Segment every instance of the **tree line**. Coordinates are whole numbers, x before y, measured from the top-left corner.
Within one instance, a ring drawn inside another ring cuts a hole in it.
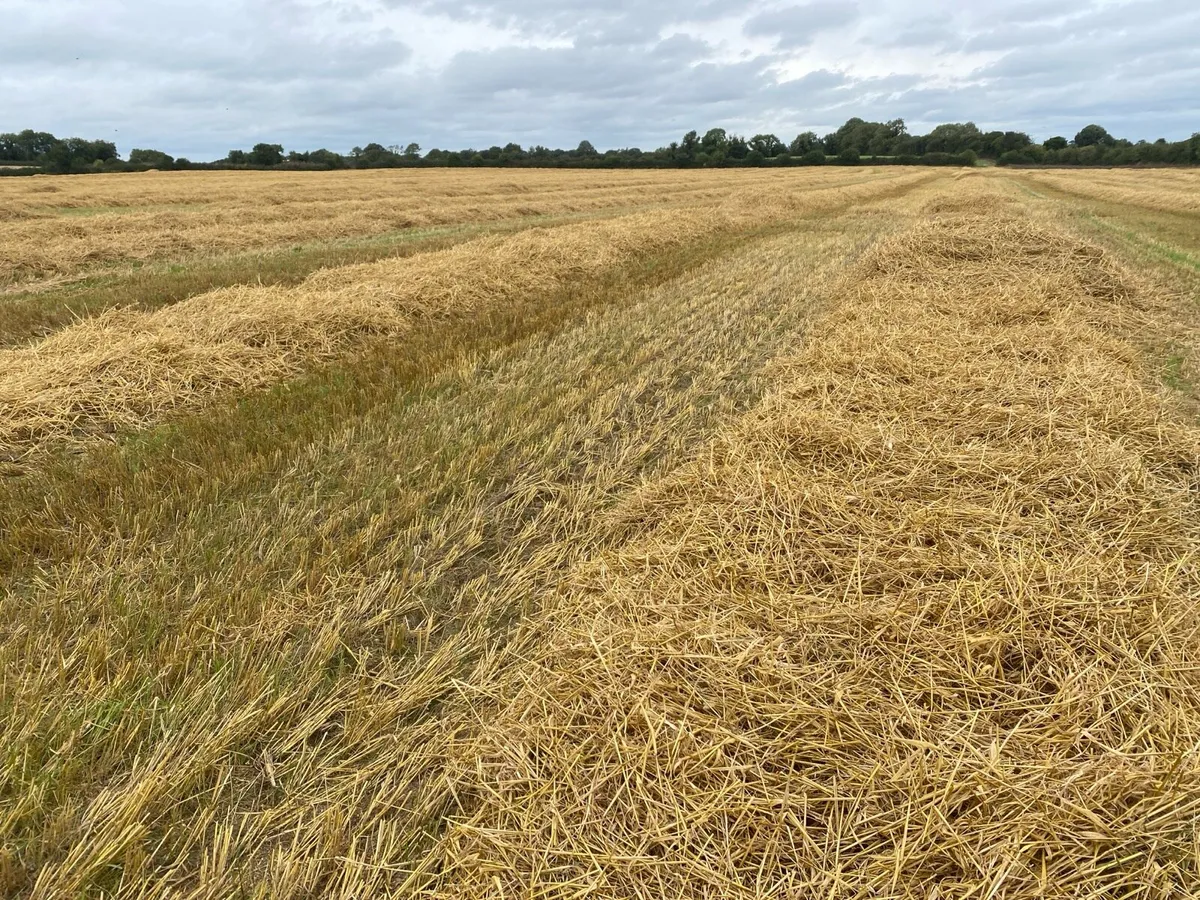
[[[822,136],[808,130],[786,143],[774,134],[757,134],[749,138],[715,127],[702,134],[691,130],[680,140],[648,152],[636,147],[598,151],[588,140],[569,150],[511,144],[480,149],[445,150],[436,148],[425,151],[416,143],[386,146],[373,142],[344,154],[329,150],[288,151],[280,144],[259,143],[248,150],[234,149],[221,159],[209,162],[194,162],[151,149],[133,149],[124,161],[112,142],[59,137],[29,130],[14,134],[0,134],[0,174],[43,172],[64,173],[157,169],[238,168],[320,170],[401,167],[523,167],[656,168],[821,165],[977,165],[981,159],[997,165],[1062,166],[1200,165],[1200,132],[1183,141],[1133,141],[1113,137],[1105,128],[1091,123],[1070,139],[1059,135],[1038,143],[1021,131],[982,131],[973,122],[941,124],[925,135],[910,134],[902,118],[876,123],[853,117],[835,131]]]

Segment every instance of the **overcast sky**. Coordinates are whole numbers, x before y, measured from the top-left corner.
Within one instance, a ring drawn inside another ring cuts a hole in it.
[[[266,140],[294,149],[346,149],[369,142],[458,148],[508,142],[572,147],[586,137],[598,147],[661,146],[688,130],[720,126],[743,133],[774,132],[787,141],[801,130],[830,131],[852,116],[874,119],[904,118],[914,133],[946,121],[974,120],[979,126],[1024,129],[1038,140],[1097,121],[1118,136],[1179,139],[1200,130],[1200,0],[1069,1],[1013,0],[968,4],[955,0],[760,2],[756,0],[478,0],[0,0],[0,132],[27,128],[115,141],[125,156],[132,147],[150,147],[200,160]]]

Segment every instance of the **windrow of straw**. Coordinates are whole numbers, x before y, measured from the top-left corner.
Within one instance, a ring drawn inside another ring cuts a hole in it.
[[[876,177],[863,170],[835,170],[668,172],[455,171],[442,170],[315,173],[197,172],[6,180],[0,184],[0,283],[75,274],[119,261],[181,260],[195,254],[238,253],[299,242],[355,239],[405,229],[470,224],[544,216],[616,214],[646,209],[719,204],[734,193],[785,181],[788,190],[804,191],[896,177],[895,171]]]
[[[296,287],[241,286],[216,290],[150,313],[131,309],[110,311],[63,329],[30,348],[0,351],[0,448],[27,447],[57,436],[89,437],[100,431],[152,422],[168,411],[203,400],[220,391],[274,383],[321,359],[328,359],[370,334],[400,335],[414,323],[547,293],[569,281],[597,277],[621,265],[717,234],[782,221],[808,210],[828,209],[879,193],[880,184],[760,199],[739,198],[718,208],[655,212],[477,239],[443,251],[318,272]],[[907,176],[900,186],[918,183],[924,176]]]
[[[992,205],[985,217],[932,206],[924,224],[873,251],[801,352],[778,365],[776,392],[693,463],[628,506],[617,521],[629,540],[576,570],[529,633],[504,683],[469,687],[483,722],[477,735],[454,747],[460,818],[424,869],[438,897],[1174,898],[1195,896],[1200,879],[1200,570],[1200,431],[1177,420],[1126,337],[1161,315],[1153,298],[1099,251]]]
[[[830,282],[887,221],[854,212],[736,247],[574,322],[447,366],[413,390],[392,379],[373,404],[328,403],[302,413],[309,428],[272,445],[266,439],[289,429],[291,409],[251,404],[271,425],[245,451],[175,446],[166,460],[122,453],[115,483],[85,465],[83,491],[113,497],[111,512],[71,503],[51,479],[20,479],[35,512],[22,521],[0,493],[0,513],[23,531],[69,539],[28,565],[7,569],[0,558],[0,842],[0,897],[58,898],[352,900],[389,896],[439,826],[445,794],[446,733],[473,720],[453,687],[455,677],[483,683],[514,623],[573,563],[610,538],[604,513],[648,479],[674,470],[717,426],[761,397],[763,363],[795,346]],[[163,477],[162,463],[187,466],[188,477]]]

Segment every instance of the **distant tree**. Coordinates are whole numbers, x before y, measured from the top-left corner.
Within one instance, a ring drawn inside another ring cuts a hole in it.
[[[1060,136],[1056,136],[1050,138],[1043,142],[1043,149],[1050,151],[1057,151],[1066,149],[1069,143],[1065,137]]]
[[[841,165],[857,165],[861,158],[859,153],[854,147],[846,147],[837,154],[837,162]]]
[[[815,148],[805,153],[801,158],[801,165],[824,165],[826,161],[826,156],[824,151],[818,148]]]
[[[897,142],[907,135],[907,126],[903,119],[898,118],[883,123],[882,127],[875,126],[868,142],[867,152],[874,156],[884,156],[893,154],[897,152]]]
[[[901,118],[885,122],[869,122],[855,116],[850,119],[832,135],[826,138],[826,152],[836,154],[847,148],[852,148],[861,155],[890,155],[895,152],[896,144],[907,132],[905,123]]]
[[[323,148],[312,151],[307,154],[309,162],[321,165],[331,169],[338,169],[345,168],[346,162],[342,155]]]
[[[693,130],[685,134],[680,144],[680,148],[683,160],[687,162],[691,162],[695,160],[697,155],[700,150],[701,143],[697,132]]]
[[[819,145],[819,138],[813,131],[808,131],[797,135],[789,145],[788,149],[791,156],[802,156],[810,152]]]
[[[420,144],[413,142],[405,146],[403,153],[404,156],[410,159],[414,159],[419,158],[421,150]]]
[[[700,142],[700,149],[712,159],[717,160],[724,158],[727,154],[729,149],[729,138],[724,128],[713,128],[706,132]]]
[[[757,134],[747,141],[752,151],[757,151],[765,158],[772,158],[777,156],[787,148],[777,136],[773,134]]]
[[[734,135],[729,137],[727,155],[731,159],[740,160],[744,160],[749,153],[750,149],[746,141],[740,136]]]
[[[958,153],[969,148],[978,153],[982,148],[983,135],[973,122],[965,123],[947,123],[935,127],[925,139],[925,152]]]
[[[520,144],[514,142],[510,142],[503,147],[500,156],[501,161],[505,163],[511,163],[527,159],[527,154]]]
[[[762,151],[753,147],[748,151],[743,160],[746,165],[755,166],[761,165],[766,158]]]
[[[1022,150],[1014,150],[1007,151],[1000,156],[997,163],[1002,166],[1030,164],[1033,160],[1029,153]]]
[[[70,138],[58,141],[45,152],[41,158],[45,168],[49,171],[59,173],[69,173],[83,171],[85,167],[119,158],[115,144],[105,141],[89,141],[79,138]]]
[[[250,163],[261,166],[275,166],[283,162],[284,156],[284,148],[278,144],[257,143],[251,150],[249,156]]]
[[[1116,142],[1105,128],[1095,124],[1090,124],[1081,129],[1075,137],[1074,142],[1076,147],[1103,146],[1112,146]]]
[[[0,134],[0,161],[25,162],[35,162],[45,156],[59,141],[53,134],[26,129],[16,134]]]
[[[249,160],[248,154],[243,150],[234,149],[230,151],[226,158],[227,162],[234,165],[245,165]]]
[[[1005,131],[1001,141],[1001,149],[1005,152],[1012,150],[1020,150],[1031,145],[1033,142],[1027,133],[1015,131]]]
[[[984,133],[981,138],[980,153],[987,157],[998,157],[1004,150],[1004,132],[996,130]]]
[[[573,154],[581,158],[593,158],[599,155],[590,141],[584,140],[579,143]]]
[[[351,152],[351,156],[356,167],[365,168],[396,167],[402,164],[401,156],[395,149],[386,147],[376,142],[372,142],[363,147],[355,147]]]
[[[134,165],[144,165],[157,168],[171,168],[175,163],[174,158],[165,152],[149,149],[134,149],[130,151],[128,162]]]

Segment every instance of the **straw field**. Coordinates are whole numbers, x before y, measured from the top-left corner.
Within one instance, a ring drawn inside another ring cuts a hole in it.
[[[4,456],[0,514],[0,895],[17,897],[214,898],[518,897],[1167,898],[1196,896],[1200,875],[1200,439],[1192,365],[1199,280],[1110,230],[1096,232],[1089,202],[1041,195],[1024,174],[931,171],[785,190],[766,181],[696,203],[542,226],[311,274],[291,285],[238,284],[159,306],[105,312],[0,354]]]
[[[36,444],[46,437],[89,436],[113,427],[154,421],[165,411],[195,403],[218,391],[275,382],[315,361],[330,358],[367,335],[384,334],[396,339],[418,321],[450,317],[491,304],[509,305],[522,296],[545,293],[568,281],[585,281],[638,259],[719,236],[766,228],[920,182],[928,176],[908,174],[897,179],[785,192],[764,190],[746,182],[716,205],[635,214],[472,240],[443,251],[319,271],[292,288],[243,284],[204,293],[154,311],[115,309],[67,326],[32,346],[0,352],[0,451]]]
[[[1155,169],[1142,171],[1123,169],[1114,169],[1095,172],[1062,170],[1035,172],[1022,172],[1021,177],[1032,183],[1068,192],[1090,200],[1111,201],[1171,213],[1200,213],[1200,173],[1193,169]]]
[[[107,266],[163,260],[182,262],[193,256],[236,253],[299,243],[353,239],[438,226],[476,226],[485,223],[568,215],[608,215],[662,207],[717,205],[735,192],[760,189],[777,178],[759,171],[665,172],[547,172],[516,170],[374,170],[365,172],[293,173],[247,172],[156,172],[70,178],[54,177],[7,179],[0,185],[0,286],[16,287],[50,277],[73,276]],[[860,169],[788,171],[786,179],[794,191],[848,184],[884,177]]]

